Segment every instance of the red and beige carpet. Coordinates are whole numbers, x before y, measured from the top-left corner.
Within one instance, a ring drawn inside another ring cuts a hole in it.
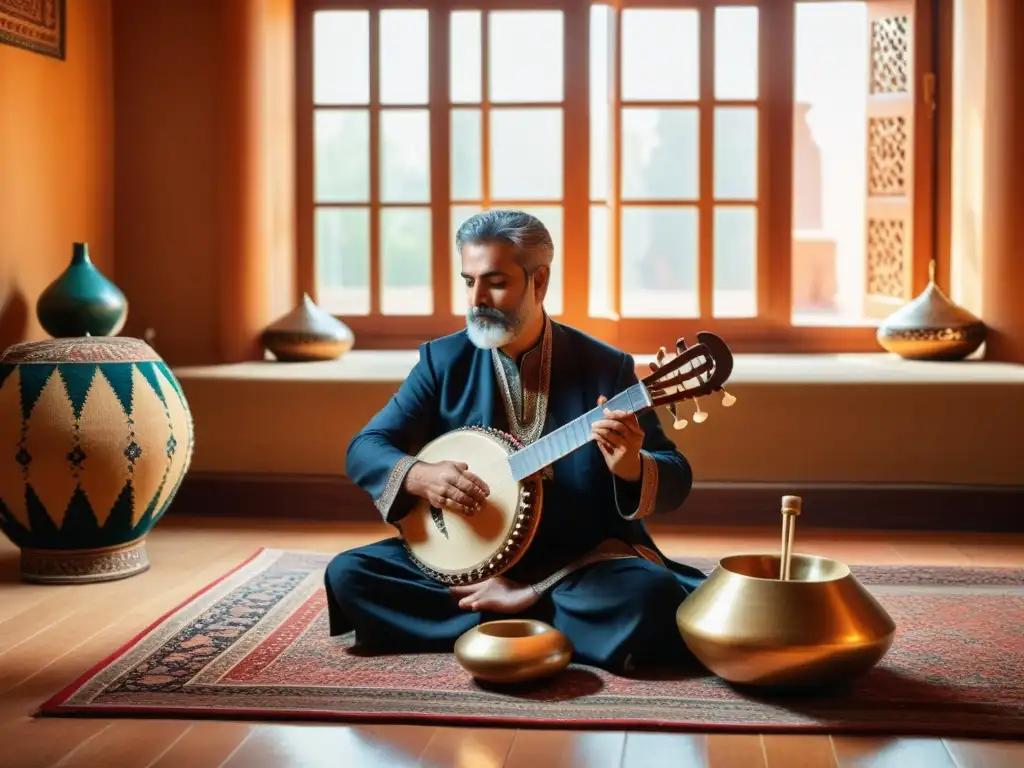
[[[265,549],[164,617],[42,706],[40,715],[202,717],[259,719],[286,718],[343,722],[415,722],[454,725],[585,728],[881,733],[931,735],[1020,736],[1024,725],[1024,569],[888,566],[858,566],[853,571],[894,617],[899,630],[891,650],[879,666],[851,686],[825,695],[778,698],[736,691],[695,665],[664,675],[624,678],[575,664],[551,681],[515,690],[484,689],[469,678],[449,654],[364,657],[346,652],[352,639],[328,637],[322,576],[330,555]],[[709,571],[714,562],[689,559]]]

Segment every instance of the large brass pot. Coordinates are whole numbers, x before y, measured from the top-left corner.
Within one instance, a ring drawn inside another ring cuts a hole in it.
[[[710,577],[681,604],[676,613],[677,625],[688,648],[714,674],[734,684],[793,687],[827,685],[853,678],[875,666],[890,649],[897,626],[876,599],[862,586],[843,563],[825,557],[792,554],[790,580],[779,580],[780,556],[765,554],[747,554],[724,557]]]
[[[509,619],[486,622],[467,631],[455,642],[454,655],[461,666],[475,678],[494,683],[515,683],[535,680],[553,675],[563,670],[571,661],[573,646],[565,635],[544,622],[530,619]]]

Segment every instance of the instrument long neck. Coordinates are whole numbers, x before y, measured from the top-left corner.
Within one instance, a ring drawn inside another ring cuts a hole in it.
[[[592,424],[604,418],[604,409],[619,410],[637,414],[653,406],[649,392],[642,383],[638,383],[616,395],[603,405],[597,407],[539,439],[533,443],[510,456],[509,461],[513,476],[518,481],[538,472],[558,460],[583,446],[592,439]]]

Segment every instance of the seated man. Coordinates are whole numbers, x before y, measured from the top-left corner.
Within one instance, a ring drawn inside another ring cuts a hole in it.
[[[369,651],[450,651],[459,636],[478,623],[511,614],[541,618],[565,633],[575,646],[575,660],[617,672],[681,659],[686,652],[675,624],[675,610],[705,576],[701,571],[664,559],[646,530],[643,518],[680,507],[693,483],[690,465],[664,433],[654,412],[636,416],[606,409],[604,418],[593,425],[593,440],[545,470],[543,512],[533,542],[517,564],[505,574],[475,585],[450,588],[427,577],[409,558],[398,536],[338,554],[327,566],[325,581],[332,636],[355,630],[357,644]],[[392,399],[349,444],[346,474],[371,495],[385,520],[395,525],[419,498],[452,512],[469,513],[485,500],[490,489],[462,463],[427,464],[414,458],[427,442],[455,428],[474,425],[504,429],[526,445],[638,382],[632,357],[548,317],[543,308],[553,254],[551,235],[538,219],[517,211],[486,211],[464,222],[456,236],[469,302],[467,329],[421,346],[418,362]]]

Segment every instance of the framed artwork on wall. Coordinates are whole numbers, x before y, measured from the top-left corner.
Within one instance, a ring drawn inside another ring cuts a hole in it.
[[[0,0],[0,42],[63,60],[65,56],[65,0]]]

